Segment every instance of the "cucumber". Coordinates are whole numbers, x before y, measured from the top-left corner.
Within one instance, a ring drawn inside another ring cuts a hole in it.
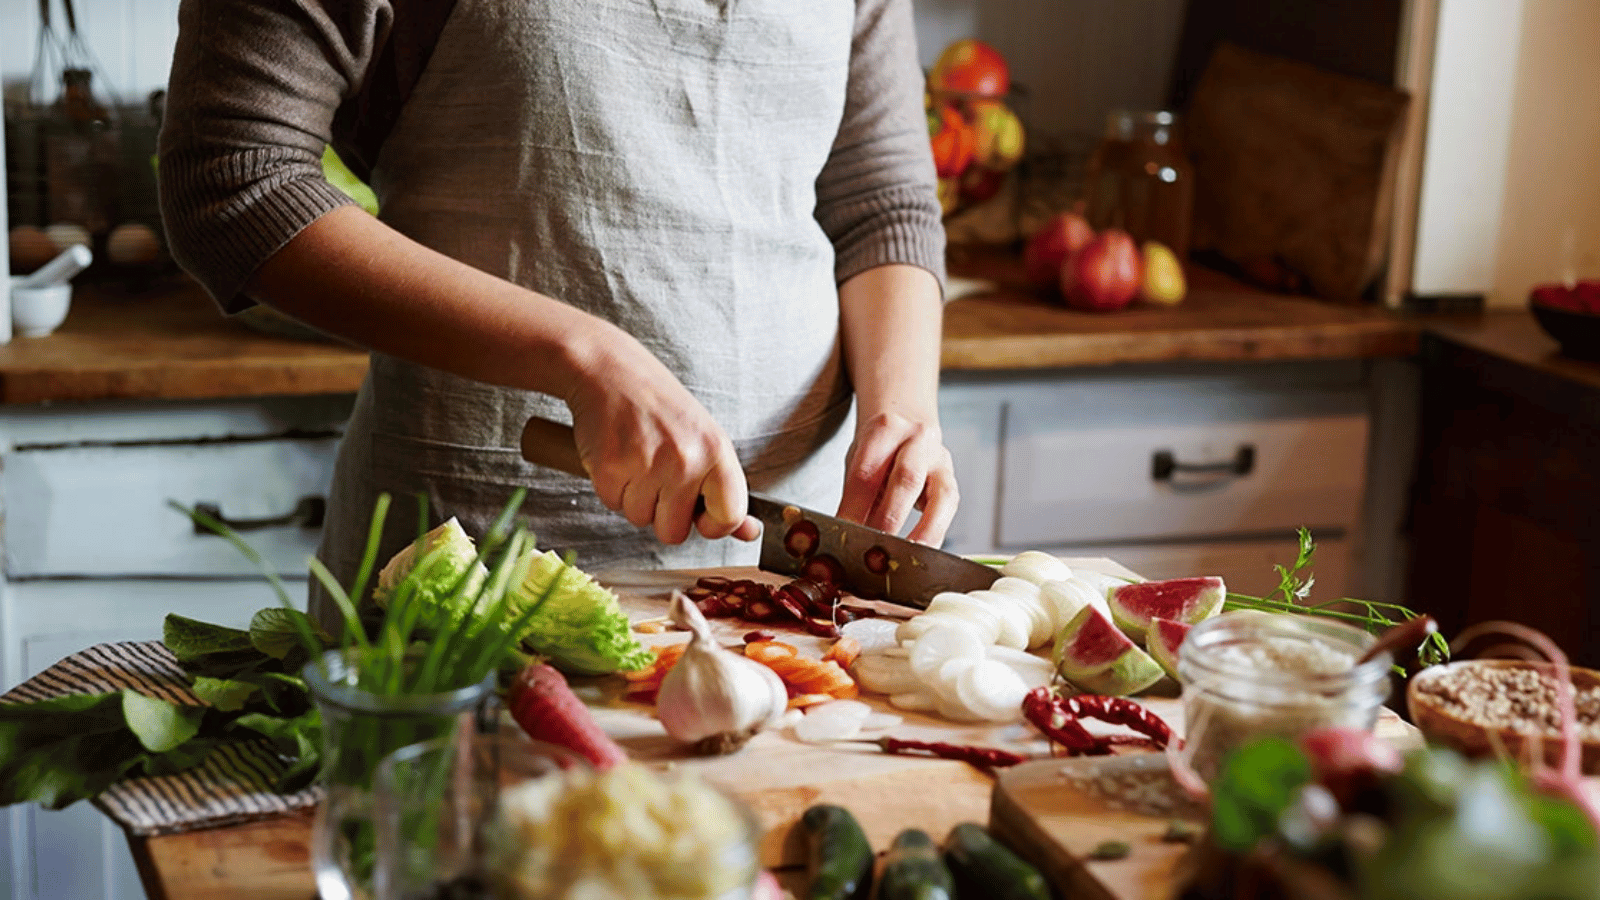
[[[859,823],[847,809],[833,804],[817,804],[806,810],[800,819],[807,839],[809,886],[804,900],[867,900],[871,895],[874,853]]]
[[[1050,900],[1051,893],[1047,883],[1038,870],[993,838],[985,828],[975,823],[961,823],[952,829],[944,844],[944,860],[954,878],[958,893],[964,897],[984,897],[990,900]]]
[[[927,833],[919,829],[912,828],[900,832],[895,838],[885,858],[878,880],[877,900],[951,900],[956,896],[953,877],[941,857],[940,850]]]

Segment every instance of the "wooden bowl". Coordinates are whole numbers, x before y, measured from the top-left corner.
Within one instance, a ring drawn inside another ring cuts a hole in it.
[[[1535,739],[1540,744],[1545,762],[1552,766],[1559,765],[1563,749],[1558,733],[1540,735],[1524,734],[1510,728],[1492,728],[1469,721],[1446,709],[1444,703],[1425,689],[1439,679],[1457,677],[1468,668],[1485,669],[1532,669],[1550,672],[1549,664],[1512,659],[1468,659],[1426,668],[1410,678],[1407,688],[1407,706],[1413,722],[1430,743],[1450,747],[1468,756],[1489,756],[1503,751],[1519,761],[1525,758],[1525,744]],[[1581,740],[1581,768],[1584,774],[1600,774],[1600,739]],[[1600,685],[1600,671],[1571,666],[1572,683],[1578,690],[1593,690]]]

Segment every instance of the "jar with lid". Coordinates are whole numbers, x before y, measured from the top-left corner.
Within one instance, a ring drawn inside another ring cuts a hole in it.
[[[1138,242],[1153,240],[1166,245],[1182,260],[1189,252],[1193,196],[1193,168],[1183,142],[1179,117],[1168,110],[1146,111],[1116,110],[1108,116],[1105,133],[1088,162],[1085,178],[1086,218],[1096,230],[1113,227],[1125,230]]]
[[[96,239],[104,235],[118,218],[118,171],[120,160],[119,132],[112,111],[95,97],[91,69],[69,67],[62,72],[62,91],[45,122],[43,135],[46,208],[49,222],[79,226]]]
[[[1239,609],[1200,622],[1190,630],[1179,652],[1178,673],[1182,685],[1186,738],[1180,755],[1203,780],[1211,781],[1229,752],[1257,738],[1274,736],[1292,740],[1323,726],[1372,729],[1390,689],[1391,655],[1385,651],[1358,665],[1355,661],[1377,640],[1373,635],[1352,625],[1321,617]]]

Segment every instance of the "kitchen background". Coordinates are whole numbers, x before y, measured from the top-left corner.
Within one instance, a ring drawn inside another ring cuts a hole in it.
[[[1421,294],[1484,294],[1491,306],[1521,306],[1532,283],[1557,278],[1569,259],[1580,275],[1600,273],[1600,92],[1600,4],[1589,0],[1308,0],[1290,3],[1243,0],[914,0],[924,64],[956,37],[977,36],[1004,52],[1022,89],[1015,99],[1034,135],[1075,149],[1090,145],[1111,108],[1159,108],[1199,72],[1197,42],[1223,35],[1261,49],[1368,76],[1387,76],[1418,91],[1412,120],[1409,162],[1403,162],[1395,212],[1394,267],[1380,294],[1393,304],[1409,289]],[[177,0],[76,0],[77,31],[98,65],[96,88],[140,119],[147,96],[164,84],[176,30]],[[40,5],[28,0],[0,3],[0,73],[8,97],[55,98],[55,67],[38,73]],[[60,0],[47,0],[57,36],[69,33]]]

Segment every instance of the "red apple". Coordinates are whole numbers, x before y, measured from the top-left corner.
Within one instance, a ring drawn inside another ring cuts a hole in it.
[[[1143,264],[1138,246],[1127,232],[1117,228],[1107,228],[1068,259],[1061,269],[1060,281],[1062,294],[1068,305],[1086,311],[1115,311],[1126,307],[1138,293],[1143,280]]]
[[[1027,279],[1039,287],[1053,287],[1059,285],[1061,268],[1068,258],[1089,243],[1094,237],[1094,230],[1082,215],[1069,211],[1056,214],[1031,236],[1024,248],[1023,257]]]
[[[953,42],[943,50],[928,73],[928,84],[934,91],[990,97],[1004,97],[1009,91],[1009,68],[1003,56],[993,47],[977,39],[965,38]]]

